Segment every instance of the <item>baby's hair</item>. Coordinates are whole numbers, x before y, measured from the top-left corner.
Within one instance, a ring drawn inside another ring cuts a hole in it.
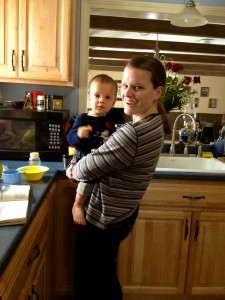
[[[102,83],[112,84],[112,85],[115,89],[115,99],[117,94],[118,88],[118,86],[115,80],[111,77],[106,74],[99,74],[95,76],[90,80],[89,85],[89,89],[90,91],[90,87],[93,82],[97,82]]]

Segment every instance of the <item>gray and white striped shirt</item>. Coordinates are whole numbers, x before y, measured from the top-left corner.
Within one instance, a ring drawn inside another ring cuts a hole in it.
[[[120,221],[130,216],[137,207],[139,202],[142,198],[154,173],[162,148],[164,137],[163,123],[161,115],[154,114],[134,123],[132,122],[127,123],[117,130],[114,134],[110,136],[109,140],[97,149],[92,150],[90,154],[80,160],[73,169],[73,175],[76,180],[81,181],[86,181],[95,180],[94,188],[90,197],[85,204],[86,217],[88,221],[102,229],[106,229],[109,223]]]

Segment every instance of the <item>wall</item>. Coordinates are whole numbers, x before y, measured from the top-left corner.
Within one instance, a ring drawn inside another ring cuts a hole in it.
[[[25,84],[16,84],[4,83],[0,83],[0,89],[2,92],[3,100],[22,100],[24,99],[25,91],[36,91],[34,90],[43,91],[45,95],[46,94],[50,94],[59,95],[63,96],[63,107],[64,109],[68,109],[70,110],[70,114],[71,116],[77,114],[78,108],[78,89],[74,88],[67,88],[48,86],[29,85]]]

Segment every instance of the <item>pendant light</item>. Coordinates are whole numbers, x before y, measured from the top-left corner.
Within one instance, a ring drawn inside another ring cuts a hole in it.
[[[161,63],[165,66],[166,63],[169,62],[173,63],[173,62],[172,58],[168,58],[164,55],[161,55],[159,54],[160,50],[158,44],[158,33],[157,35],[156,46],[154,50],[154,58],[159,59],[157,60],[161,61]]]
[[[207,19],[202,15],[200,13],[196,8],[195,4],[193,0],[188,0],[186,5],[185,7],[175,18],[171,20],[171,24],[175,26],[182,27],[197,27],[205,25],[208,23]]]

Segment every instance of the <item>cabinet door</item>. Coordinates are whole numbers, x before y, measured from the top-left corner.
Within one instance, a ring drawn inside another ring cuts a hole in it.
[[[118,273],[124,294],[126,294],[126,299],[129,299],[128,295],[137,294],[182,294],[184,290],[188,252],[189,240],[189,235],[191,220],[191,212],[174,211],[140,210],[138,218],[132,232],[122,244],[120,248],[118,259]]]
[[[19,78],[41,80],[68,81],[69,74],[68,70],[69,64],[70,36],[71,8],[72,0],[34,0],[30,1],[24,0],[19,0],[19,15],[20,19],[19,26],[19,51],[18,55],[21,59],[19,70]]]
[[[0,74],[0,82],[26,83],[47,85],[74,86],[74,69],[75,47],[76,23],[75,18],[77,0],[34,0],[30,1],[24,0],[0,0]]]
[[[0,283],[0,291],[2,291],[2,299],[9,300],[13,300],[30,299],[26,297],[29,290],[28,286],[32,286],[33,282],[34,275],[40,263],[44,253],[45,253],[47,236],[46,232],[48,225],[48,217],[47,213],[48,209],[48,202],[44,201],[41,206],[27,231],[25,235],[22,239],[18,247],[10,261],[1,278]],[[45,281],[45,286],[48,287],[48,280],[47,283]],[[49,279],[45,275],[45,279]],[[45,289],[45,290],[47,294],[47,289]]]
[[[71,180],[67,179],[58,179],[58,194],[57,201],[55,205],[55,224],[54,247],[54,270],[53,274],[54,278],[54,286],[53,290],[54,296],[53,298],[59,295],[73,295],[74,274],[74,270],[75,242],[77,225],[73,222],[72,215],[72,207],[74,202],[77,184],[77,183]]]
[[[23,288],[20,295],[17,299],[18,300],[25,300],[38,299],[45,300],[49,299],[47,290],[49,289],[47,285],[48,280],[46,271],[47,269],[46,248],[46,246],[43,250],[42,256],[39,260],[39,262],[37,266],[26,280],[26,284]]]
[[[47,298],[47,288],[48,290],[47,284],[48,280],[47,275],[47,266],[46,251],[46,247],[42,257],[40,261],[34,277],[32,283],[30,294],[32,295],[31,299],[41,299],[46,300],[50,298]]]
[[[203,213],[194,213],[190,249],[190,254],[188,271],[187,276],[187,293],[208,295],[212,294],[217,295],[225,295],[225,213],[201,212]]]
[[[16,78],[17,76],[16,69],[17,71],[16,63],[15,58],[16,60],[16,53],[18,52],[17,45],[18,45],[17,36],[18,7],[18,0],[0,0],[0,46],[1,44],[0,51],[0,77]]]

